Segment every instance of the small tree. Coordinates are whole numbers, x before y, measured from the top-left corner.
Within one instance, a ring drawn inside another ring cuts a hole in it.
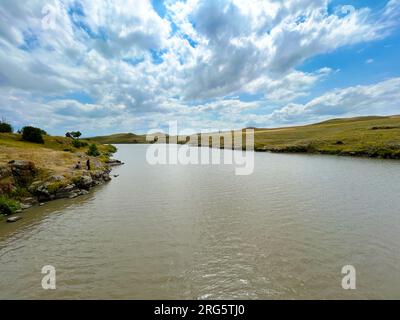
[[[13,131],[13,129],[11,125],[4,120],[1,120],[0,123],[0,133],[12,133]]]
[[[42,130],[41,129],[29,126],[27,126],[22,129],[22,139],[25,141],[43,144],[44,142],[42,135]]]
[[[68,132],[64,135],[68,138],[79,139],[82,135],[83,134],[79,131],[71,131],[73,132]]]
[[[89,144],[89,148],[87,154],[90,156],[96,157],[100,155],[100,151],[99,153],[97,146],[95,144],[91,144],[90,146]]]
[[[79,131],[74,132],[76,131],[72,132],[71,133],[72,137],[77,138],[75,139],[79,139],[81,137],[82,133]]]

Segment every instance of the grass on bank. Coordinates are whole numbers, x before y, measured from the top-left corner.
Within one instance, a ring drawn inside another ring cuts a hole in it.
[[[293,152],[316,153],[391,158],[400,159],[400,116],[396,116],[373,116],[338,119],[334,119],[311,125],[286,127],[282,128],[255,128],[255,150],[260,151],[283,152]],[[118,134],[107,136],[90,138],[89,140],[101,143],[147,143],[145,135],[137,135],[129,133],[127,134]],[[180,140],[185,141],[187,137],[180,137]]]
[[[17,212],[16,211],[20,209],[20,205],[19,202],[13,199],[3,196],[0,195],[0,215],[8,216],[13,214]]]
[[[0,165],[5,164],[12,160],[27,160],[32,161],[39,170],[43,170],[52,174],[69,174],[79,160],[84,167],[83,159],[88,158],[102,166],[115,151],[115,146],[95,144],[98,151],[98,156],[88,156],[89,146],[94,143],[80,139],[78,144],[74,139],[56,136],[43,135],[44,143],[39,144],[23,141],[20,134],[6,133],[0,133]]]

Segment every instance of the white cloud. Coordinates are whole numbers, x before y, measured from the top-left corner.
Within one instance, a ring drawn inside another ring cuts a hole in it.
[[[24,119],[60,132],[70,124],[82,125],[96,133],[101,126],[105,132],[141,129],[169,118],[175,118],[197,127],[201,122],[216,126],[238,125],[246,119],[270,119],[259,114],[289,104],[273,116],[279,118],[279,112],[293,116],[302,108],[292,102],[299,98],[305,98],[316,84],[328,78],[332,72],[328,67],[304,73],[295,68],[308,59],[344,46],[380,39],[386,36],[398,25],[399,0],[390,0],[385,8],[377,13],[365,8],[328,12],[328,0],[264,1],[206,1],[202,0],[168,1],[166,17],[161,18],[152,7],[150,0],[98,0],[37,0],[28,2],[4,0],[0,4],[0,112],[22,123]],[[43,19],[48,18],[43,10],[46,6],[50,8],[54,24],[49,28],[44,28]],[[256,95],[258,101],[244,102],[235,97],[243,94]],[[82,93],[92,98],[90,103],[81,102],[78,97]]]
[[[273,112],[271,115],[268,115],[268,121],[275,123],[280,123],[297,122],[301,123],[325,119],[330,117],[364,115],[388,115],[400,113],[400,78],[393,78],[385,81],[370,85],[356,86],[343,89],[336,89],[312,100],[305,104],[289,104],[282,108]]]

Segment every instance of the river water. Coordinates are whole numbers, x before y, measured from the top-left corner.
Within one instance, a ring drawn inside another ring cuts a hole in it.
[[[90,194],[76,199],[55,201],[23,212],[23,220],[13,224],[0,223],[0,298],[79,299],[230,299],[389,299],[400,298],[400,163],[395,161],[375,160],[327,156],[256,153],[254,174],[247,176],[236,176],[231,165],[182,165],[150,166],[146,160],[146,145],[120,145],[116,157],[126,163],[112,172],[120,175],[109,183],[93,190]],[[45,264],[56,267],[56,290],[43,290],[41,269]],[[356,290],[342,289],[342,268],[347,264],[356,268]]]

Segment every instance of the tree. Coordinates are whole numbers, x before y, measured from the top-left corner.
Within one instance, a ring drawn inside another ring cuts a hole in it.
[[[81,137],[82,133],[79,131],[73,131],[75,132],[71,132],[71,134],[74,138],[78,139]]]
[[[25,141],[43,144],[44,142],[42,135],[43,130],[41,130],[41,129],[29,126],[27,126],[22,129],[22,139]]]
[[[68,132],[64,135],[68,138],[79,139],[81,137],[82,133],[79,131],[71,131],[73,132]]]
[[[0,122],[0,133],[12,133],[13,131],[13,130],[12,126],[8,123],[7,123],[5,119],[2,119]]]

